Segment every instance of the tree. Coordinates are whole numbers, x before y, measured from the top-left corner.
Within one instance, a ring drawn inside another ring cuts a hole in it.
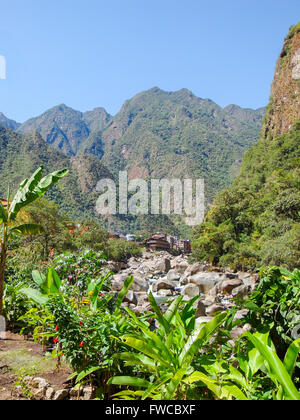
[[[17,216],[22,209],[44,195],[52,185],[57,182],[69,172],[66,169],[54,172],[42,178],[43,167],[41,166],[29,179],[25,179],[21,184],[11,203],[10,201],[9,192],[8,195],[7,204],[3,205],[0,201],[0,248],[1,252],[0,265],[0,316],[2,315],[3,309],[3,296],[5,277],[5,266],[7,258],[7,253],[9,241],[14,234],[23,235],[34,235],[42,232],[43,228],[39,225],[35,224],[22,224],[18,225],[16,221]]]

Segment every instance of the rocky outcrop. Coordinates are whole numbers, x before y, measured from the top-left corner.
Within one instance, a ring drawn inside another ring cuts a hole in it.
[[[279,58],[276,66],[274,80],[272,85],[270,103],[267,109],[267,113],[265,119],[263,133],[265,137],[272,138],[276,135],[281,135],[289,132],[296,121],[300,119],[300,30],[300,22],[298,24],[290,28],[289,34],[286,38]]]

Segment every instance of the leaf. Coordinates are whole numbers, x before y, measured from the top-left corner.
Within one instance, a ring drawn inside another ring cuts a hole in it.
[[[150,292],[148,298],[151,305],[157,317],[158,322],[159,322],[161,327],[165,330],[166,333],[169,333],[170,329],[169,325],[166,320],[163,316],[158,306],[152,293],[153,292]]]
[[[99,366],[95,366],[93,367],[92,367],[79,373],[76,380],[76,383],[80,383],[83,379],[95,372],[101,369],[101,367]]]
[[[252,343],[260,352],[268,364],[273,382],[276,383],[275,379],[282,385],[285,397],[290,400],[300,400],[300,395],[292,381],[290,376],[284,365],[278,357],[275,351],[264,343],[260,337],[257,337],[249,332],[247,332],[247,337]]]
[[[227,313],[221,313],[216,315],[213,319],[204,325],[200,327],[200,332],[196,338],[191,337],[184,348],[180,355],[179,359],[181,363],[188,363],[193,359],[194,355],[201,347],[215,332],[218,329],[228,316]]]
[[[300,339],[297,339],[290,345],[285,356],[284,363],[284,365],[290,376],[292,376],[295,368],[298,356],[300,352]]]
[[[31,300],[40,305],[44,305],[47,303],[48,299],[48,297],[40,293],[38,290],[30,288],[22,288],[21,290],[20,288],[20,293],[22,293],[28,297]]]
[[[44,195],[51,186],[60,180],[60,179],[68,174],[68,170],[64,169],[64,170],[54,172],[48,175],[42,179],[42,173],[43,167],[41,166],[31,177],[30,179],[25,179],[21,184],[18,191],[15,196],[11,204],[9,212],[9,219],[14,220],[21,209]]]
[[[168,362],[162,358],[162,355],[159,355],[151,345],[147,343],[147,339],[143,340],[142,338],[140,339],[130,336],[124,336],[123,339],[125,339],[125,344],[145,354],[160,363],[166,366],[169,366]]]
[[[132,386],[142,388],[148,388],[151,383],[143,379],[133,377],[125,376],[117,376],[112,378],[106,383],[109,385],[115,385]]]
[[[182,368],[175,373],[172,379],[167,387],[165,394],[163,399],[167,400],[171,400],[176,392],[177,388],[185,374],[186,374],[187,368]]]
[[[42,287],[45,282],[46,279],[44,275],[38,271],[37,270],[33,270],[32,272],[32,276],[33,280],[35,283],[39,288]]]
[[[128,292],[130,287],[132,284],[134,280],[134,278],[133,276],[129,276],[125,281],[122,289],[119,293],[118,297],[116,301],[115,312],[117,312],[120,308],[123,301]]]
[[[49,267],[47,277],[48,294],[58,294],[60,293],[61,281],[57,273],[53,267]]]
[[[42,226],[34,224],[24,224],[10,229],[10,233],[15,233],[23,235],[35,235],[43,232],[44,230]]]

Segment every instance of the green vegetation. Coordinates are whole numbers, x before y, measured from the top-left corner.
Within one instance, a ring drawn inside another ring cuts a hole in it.
[[[232,187],[219,194],[206,217],[205,223],[197,228],[193,245],[195,259],[208,261],[237,269],[252,270],[264,265],[279,265],[291,269],[295,267],[299,268],[300,254],[300,196],[299,192],[300,144],[300,124],[296,123],[290,132],[281,136],[275,136],[272,140],[262,139],[245,155],[240,172]]]

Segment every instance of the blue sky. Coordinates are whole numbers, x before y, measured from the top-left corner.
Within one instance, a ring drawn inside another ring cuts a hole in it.
[[[111,114],[117,113],[124,101],[141,91],[156,86],[168,91],[188,88],[198,96],[211,99],[222,106],[234,103],[244,107],[258,108],[267,104],[276,61],[289,28],[300,19],[300,0],[91,0],[14,0],[2,1],[0,11],[0,54],[7,58],[7,80],[0,80],[0,110],[9,117],[21,122],[62,102],[76,109],[84,111],[103,105]]]

